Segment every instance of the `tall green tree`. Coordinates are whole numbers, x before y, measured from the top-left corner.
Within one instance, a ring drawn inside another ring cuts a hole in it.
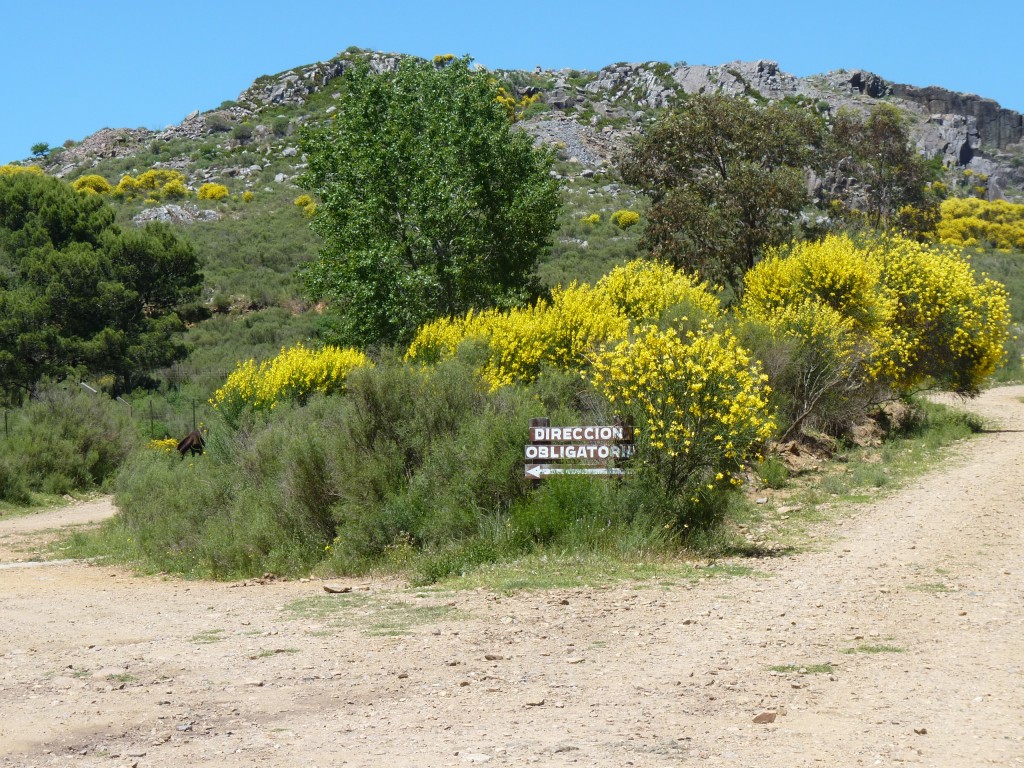
[[[166,225],[149,225],[143,230],[124,231],[114,224],[113,210],[98,196],[82,195],[63,182],[37,174],[0,175],[0,387],[11,400],[32,392],[42,379],[63,379],[75,373],[112,374],[119,389],[127,389],[154,369],[183,358],[187,352],[178,338],[184,326],[174,310],[197,296],[202,277],[191,245],[175,236]]]
[[[835,194],[848,210],[863,213],[872,227],[887,225],[904,206],[921,209],[937,205],[929,198],[927,185],[934,177],[937,168],[920,153],[911,138],[908,118],[894,106],[882,103],[875,106],[866,117],[852,109],[839,110],[832,124],[832,161],[838,177],[857,179],[858,185],[845,185]]]
[[[529,135],[513,127],[505,107],[497,100],[499,85],[490,75],[473,69],[468,58],[436,63],[405,59],[394,72],[375,74],[361,66],[343,75],[338,109],[327,124],[304,131],[300,142],[310,161],[302,184],[319,197],[313,227],[326,241],[318,259],[307,270],[308,286],[314,297],[328,300],[337,319],[339,340],[360,345],[407,340],[421,323],[436,316],[462,313],[473,307],[508,306],[531,300],[540,290],[535,274],[538,259],[550,243],[560,204],[557,182],[550,176],[551,154],[535,148]]]
[[[780,102],[767,105],[719,94],[698,94],[687,99],[681,108],[666,115],[637,143],[621,170],[626,181],[643,189],[652,199],[644,241],[654,257],[738,287],[743,273],[758,260],[764,248],[788,240],[797,214],[809,200],[804,168],[813,165],[825,135],[822,121],[806,111]]]

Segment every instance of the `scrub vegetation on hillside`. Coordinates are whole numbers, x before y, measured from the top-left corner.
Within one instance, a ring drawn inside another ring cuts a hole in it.
[[[1020,245],[1015,238],[1019,206],[956,197],[933,165],[915,155],[905,123],[884,105],[865,117],[721,96],[695,96],[662,115],[622,162],[624,180],[579,175],[553,151],[536,148],[512,124],[537,107],[465,59],[439,57],[380,73],[354,66],[338,82],[331,113],[305,122],[296,139],[308,161],[302,193],[256,183],[192,185],[181,172],[102,165],[70,184],[12,167],[0,170],[0,261],[5,290],[0,315],[0,371],[12,416],[0,452],[0,492],[5,503],[28,504],[46,495],[112,487],[122,512],[98,533],[76,537],[75,552],[118,557],[154,570],[225,579],[263,573],[402,571],[423,584],[515,558],[582,553],[617,559],[675,556],[684,550],[723,551],[723,531],[750,484],[784,484],[787,471],[773,452],[778,443],[835,443],[869,422],[885,422],[882,407],[934,388],[972,397],[992,380],[1019,372]],[[541,415],[555,425],[632,424],[637,449],[614,479],[555,475],[536,485],[523,472],[528,423]],[[128,219],[161,201],[201,201],[220,221],[135,228]],[[202,423],[206,453],[180,457],[166,438]],[[226,128],[241,163],[257,149],[236,124]],[[823,199],[811,200],[804,180],[809,168],[826,180]],[[782,134],[788,151],[761,151]]]

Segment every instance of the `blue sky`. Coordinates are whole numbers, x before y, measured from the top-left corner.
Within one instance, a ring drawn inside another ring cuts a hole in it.
[[[533,0],[457,2],[362,2],[307,0],[295,2],[179,0],[171,3],[58,0],[42,4],[4,2],[0,14],[3,44],[0,48],[0,163],[27,157],[37,141],[57,146],[69,138],[79,140],[102,127],[165,127],[197,109],[208,110],[243,91],[256,77],[330,58],[350,45],[427,56],[439,53],[467,54],[491,68],[598,68],[619,61],[660,61],[715,65],[734,60],[775,59],[785,71],[804,76],[841,68],[871,70],[892,81],[977,93],[1024,112],[1024,72],[1019,54],[1019,36],[1024,24],[1024,1],[996,0],[981,4],[933,0],[926,2],[861,0],[857,3],[815,2],[642,2],[537,2]]]

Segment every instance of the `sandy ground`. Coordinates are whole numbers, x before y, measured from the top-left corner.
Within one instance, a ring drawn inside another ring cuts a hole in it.
[[[350,594],[326,595],[320,581],[222,584],[136,576],[126,570],[69,562],[41,565],[22,562],[58,527],[94,520],[112,512],[106,500],[0,523],[0,766],[454,766],[472,764],[565,766],[945,766],[1024,765],[1024,403],[1024,386],[990,391],[970,406],[999,429],[963,444],[944,467],[816,532],[820,551],[756,561],[757,575],[667,585],[655,583],[502,595],[485,592],[418,593],[385,583],[352,581]]]

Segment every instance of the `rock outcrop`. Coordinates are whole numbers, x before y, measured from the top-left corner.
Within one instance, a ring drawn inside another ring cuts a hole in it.
[[[801,78],[783,71],[777,61],[760,60],[709,66],[657,62],[617,63],[595,72],[576,70],[495,71],[496,77],[512,84],[517,97],[539,94],[540,102],[520,125],[540,142],[556,146],[562,158],[592,169],[607,166],[656,115],[657,110],[669,108],[686,95],[711,92],[763,100],[788,100],[825,114],[848,108],[866,113],[883,99],[911,116],[912,134],[923,155],[940,157],[949,169],[988,175],[990,190],[1024,191],[1024,117],[989,99],[932,86],[920,87],[894,83],[865,70],[838,71]],[[258,166],[238,167],[227,159],[232,150],[258,145],[264,167],[274,157],[290,160],[291,168],[271,177],[279,184],[305,167],[289,135],[305,122],[322,119],[338,108],[329,97],[302,108],[318,92],[340,97],[332,83],[360,60],[374,72],[394,71],[402,56],[350,49],[336,58],[259,78],[233,101],[205,113],[193,112],[179,124],[157,131],[142,129],[105,129],[56,154],[47,163],[47,171],[59,175],[79,173],[105,159],[129,157],[153,150],[154,143],[185,140],[218,150],[226,162],[194,171],[194,153],[159,160],[157,166],[181,169],[196,183],[231,176],[259,177]],[[272,125],[272,116],[282,107],[293,107],[286,125]]]
[[[908,85],[893,84],[891,88],[894,97],[923,107],[930,115],[954,115],[974,119],[974,128],[981,144],[1001,150],[1020,143],[1024,137],[1024,117],[1019,113],[1001,107],[996,101],[971,94],[958,93],[934,86],[921,88]]]
[[[151,222],[159,222],[181,224],[189,224],[206,221],[218,221],[222,215],[216,211],[201,209],[194,205],[182,205],[168,204],[146,209],[132,218],[133,223],[141,225]]]

